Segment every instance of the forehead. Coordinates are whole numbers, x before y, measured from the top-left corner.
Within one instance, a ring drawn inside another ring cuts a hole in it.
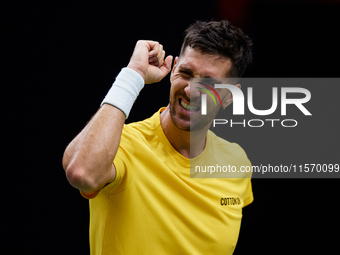
[[[232,63],[230,59],[213,54],[202,54],[199,49],[194,49],[190,47],[187,47],[184,52],[179,58],[178,67],[180,69],[185,69],[190,70],[196,77],[196,75],[202,78],[223,78],[227,77],[230,70],[232,66]]]

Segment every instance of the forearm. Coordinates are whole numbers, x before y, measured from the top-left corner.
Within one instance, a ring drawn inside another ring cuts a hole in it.
[[[164,54],[163,47],[158,42],[150,41],[138,41],[128,66],[130,68],[123,68],[117,77],[113,85],[104,99],[101,107],[92,119],[80,133],[69,145],[66,149],[63,158],[63,166],[65,170],[67,178],[71,185],[85,192],[90,192],[97,191],[115,179],[115,169],[113,161],[119,146],[122,130],[125,120],[128,116],[133,104],[144,84],[147,84],[159,81],[165,77],[171,70],[172,56],[168,56],[164,61]]]
[[[90,192],[99,190],[108,183],[113,181],[115,177],[115,169],[112,163],[118,148],[121,134],[124,122],[128,116],[132,106],[140,91],[144,85],[144,80],[136,71],[124,67],[117,77],[114,83],[104,99],[101,107],[92,119],[75,139],[71,143],[65,151],[63,163],[67,178],[72,186],[86,192]]]
[[[71,185],[78,189],[82,190],[86,192],[90,192],[101,189],[106,184],[113,181],[115,177],[114,167],[113,167],[112,163],[118,149],[123,126],[126,117],[122,111],[113,106],[104,103],[102,106],[87,125],[69,145],[65,151],[63,159],[63,166],[65,170],[67,178]]]

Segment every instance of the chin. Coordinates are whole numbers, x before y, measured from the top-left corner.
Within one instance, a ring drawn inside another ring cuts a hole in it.
[[[198,131],[203,129],[209,127],[213,119],[211,115],[207,115],[208,117],[204,116],[206,117],[200,116],[200,117],[192,115],[192,117],[188,120],[189,119],[184,119],[179,116],[175,114],[171,114],[174,112],[170,112],[171,119],[174,125],[180,130],[190,132]]]
[[[174,125],[180,130],[190,132],[190,121],[181,119],[175,115],[171,115],[171,118]]]

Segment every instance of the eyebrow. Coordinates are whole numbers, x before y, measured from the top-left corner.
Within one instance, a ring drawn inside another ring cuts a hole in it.
[[[189,68],[184,66],[180,65],[178,68],[182,71],[186,72],[192,75],[193,73],[192,69]]]
[[[193,76],[193,72],[192,69],[188,68],[188,67],[180,65],[178,68],[182,71],[186,72]],[[211,80],[217,83],[220,82],[216,79],[211,77],[212,76],[207,75],[201,78],[206,78],[213,79]]]

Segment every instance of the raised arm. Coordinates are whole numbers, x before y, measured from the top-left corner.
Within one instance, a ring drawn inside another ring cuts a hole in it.
[[[93,192],[99,190],[115,179],[116,173],[113,161],[119,146],[123,125],[131,108],[135,98],[128,98],[119,102],[123,95],[116,95],[125,90],[136,90],[134,82],[142,77],[145,84],[157,82],[163,79],[171,71],[172,56],[168,56],[164,61],[165,52],[162,45],[157,42],[151,41],[138,41],[136,45],[128,66],[123,78],[119,78],[120,73],[104,101],[102,105],[94,116],[85,127],[72,141],[65,150],[62,162],[69,183],[74,187],[85,192]],[[119,86],[115,83],[120,79]],[[129,74],[131,77],[131,82],[129,79]],[[130,101],[130,105],[125,104]],[[144,86],[140,86],[140,89]]]

